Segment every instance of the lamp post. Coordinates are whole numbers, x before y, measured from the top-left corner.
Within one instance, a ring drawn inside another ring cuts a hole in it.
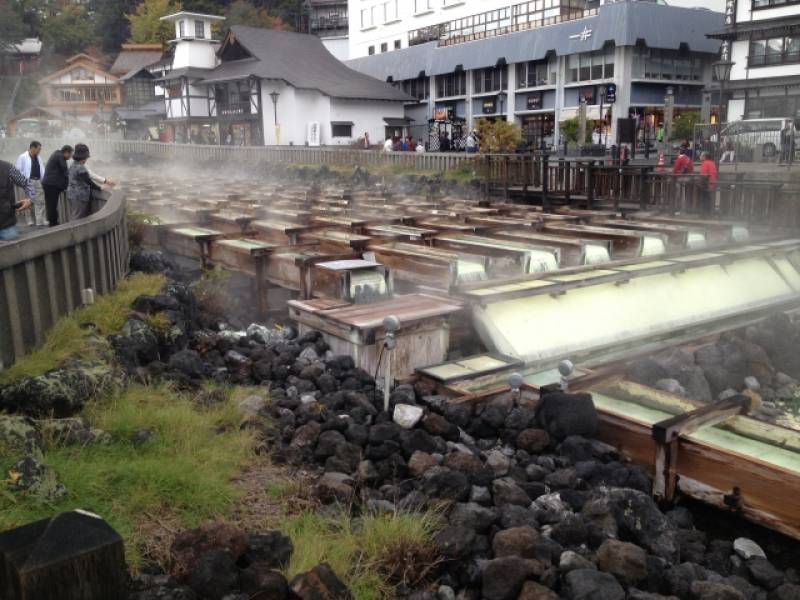
[[[505,120],[504,105],[505,101],[507,97],[507,93],[504,91],[500,91],[497,96],[499,103],[499,112],[503,120]]]
[[[605,85],[601,85],[599,88],[600,112],[601,129],[600,134],[600,144],[605,147],[604,141],[605,123],[604,109],[604,105],[606,98],[607,89]]]
[[[664,144],[669,148],[669,142],[672,138],[674,114],[674,89],[671,85],[666,88],[666,93],[664,105]]]
[[[276,91],[272,91],[269,95],[272,101],[274,110],[274,126],[276,145],[280,145],[280,128],[278,124],[277,115],[277,105],[280,93]]]
[[[723,117],[724,105],[725,83],[729,78],[733,67],[735,63],[729,60],[716,61],[712,66],[714,75],[719,83],[720,88],[716,128],[716,143],[715,162],[719,163],[720,154],[718,150],[721,146],[721,124]]]

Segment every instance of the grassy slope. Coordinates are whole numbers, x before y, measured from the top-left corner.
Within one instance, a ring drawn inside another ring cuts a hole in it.
[[[21,378],[38,375],[57,367],[67,359],[75,357],[87,360],[95,358],[99,347],[90,341],[95,333],[104,336],[119,331],[130,313],[130,306],[135,298],[143,294],[151,295],[157,293],[165,283],[165,278],[161,275],[134,274],[120,282],[116,290],[109,294],[99,296],[95,304],[83,307],[58,321],[49,331],[43,345],[15,363],[7,369],[0,371],[0,385]]]
[[[133,385],[105,400],[94,402],[85,413],[92,424],[111,433],[114,441],[107,445],[57,447],[45,449],[43,462],[54,468],[69,494],[55,505],[36,504],[24,495],[0,492],[0,531],[66,510],[85,508],[102,515],[125,539],[129,562],[136,566],[141,560],[140,551],[143,541],[139,523],[166,515],[177,518],[182,527],[191,527],[225,512],[239,496],[231,479],[252,455],[253,433],[238,429],[240,418],[235,409],[235,400],[230,393],[227,401],[211,409],[200,411],[194,407],[189,397],[176,393],[166,385],[152,386]],[[140,429],[151,429],[155,434],[150,440],[138,446],[133,443],[133,434]],[[14,460],[5,454],[0,459],[0,466],[5,474]]]

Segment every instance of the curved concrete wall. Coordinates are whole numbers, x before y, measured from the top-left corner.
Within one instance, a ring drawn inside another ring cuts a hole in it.
[[[0,369],[7,366],[42,342],[49,328],[62,316],[82,305],[82,290],[90,288],[98,295],[113,289],[127,271],[129,247],[126,223],[124,194],[118,191],[109,194],[100,194],[97,203],[97,210],[88,218],[27,235],[14,242],[0,242]]]

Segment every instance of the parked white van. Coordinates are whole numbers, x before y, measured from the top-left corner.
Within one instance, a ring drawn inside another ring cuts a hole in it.
[[[771,159],[777,155],[781,147],[781,131],[788,125],[792,125],[793,119],[783,118],[776,118],[772,119],[750,119],[733,122],[722,129],[721,134],[723,143],[730,141],[735,144],[737,151],[737,156],[744,151],[751,151],[754,159],[761,158]]]

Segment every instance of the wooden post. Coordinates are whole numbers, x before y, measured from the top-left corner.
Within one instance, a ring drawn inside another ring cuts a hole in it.
[[[266,262],[269,256],[264,254],[254,255],[255,265],[255,276],[254,280],[259,319],[266,320],[269,308],[268,297],[269,284],[266,278]]]
[[[647,210],[649,203],[648,175],[650,171],[650,167],[643,167],[640,169],[639,192],[639,204],[641,210]]]
[[[548,193],[549,181],[549,155],[544,154],[542,158],[542,204],[544,212],[551,212],[552,209]]]
[[[587,187],[586,191],[587,201],[587,209],[592,211],[595,197],[595,161],[590,161],[587,168]]]

